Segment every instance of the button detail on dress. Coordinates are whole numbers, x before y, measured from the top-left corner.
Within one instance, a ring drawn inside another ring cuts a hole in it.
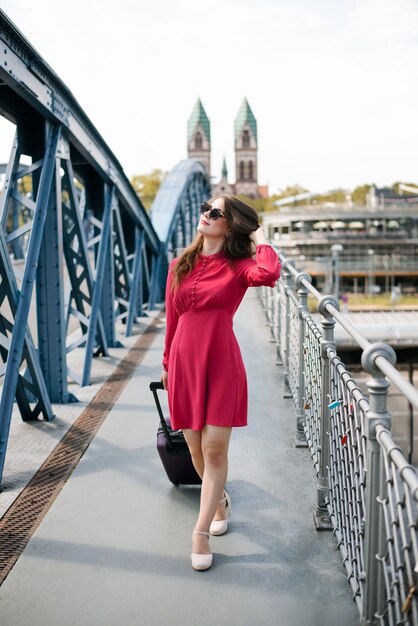
[[[192,285],[191,292],[191,308],[196,311],[196,287],[198,284],[202,275],[203,271],[205,271],[207,266],[207,263],[209,259],[208,257],[202,257],[202,261],[201,265]]]

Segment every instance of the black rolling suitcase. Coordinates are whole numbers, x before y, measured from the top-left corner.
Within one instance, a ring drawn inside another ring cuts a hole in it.
[[[172,430],[169,418],[164,418],[157,392],[158,389],[164,390],[163,382],[150,382],[150,388],[153,394],[159,415],[161,424],[157,433],[157,449],[169,480],[175,485],[183,484],[188,485],[196,485],[201,484],[201,480],[192,463],[190,453],[181,430],[174,431]]]

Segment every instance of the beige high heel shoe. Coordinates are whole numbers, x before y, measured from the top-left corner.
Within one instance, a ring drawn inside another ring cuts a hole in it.
[[[224,490],[224,498],[221,499],[220,502],[226,502],[225,506],[225,510],[226,518],[222,520],[216,520],[212,521],[209,531],[211,535],[218,536],[222,535],[227,531],[228,525],[228,519],[231,513],[231,500],[229,495]]]
[[[206,553],[202,554],[198,553],[191,553],[191,562],[193,570],[201,571],[209,569],[212,565],[213,559],[213,553]],[[198,534],[207,536],[209,539],[209,533],[202,531],[198,531],[194,530],[192,534]]]

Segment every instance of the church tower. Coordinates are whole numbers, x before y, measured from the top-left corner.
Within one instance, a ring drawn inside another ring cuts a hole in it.
[[[240,195],[245,195],[252,198],[258,197],[257,166],[257,123],[252,111],[246,98],[245,97],[235,120],[235,151],[236,173],[235,194]]]
[[[214,195],[222,194],[225,193],[234,194],[234,189],[232,185],[228,183],[228,173],[225,156],[223,162],[221,174],[221,178],[219,182],[213,186],[212,193]]]
[[[191,115],[188,121],[188,129],[187,140],[188,158],[195,158],[201,160],[205,165],[209,177],[210,179],[210,122],[207,116],[200,99],[198,99],[195,105]]]

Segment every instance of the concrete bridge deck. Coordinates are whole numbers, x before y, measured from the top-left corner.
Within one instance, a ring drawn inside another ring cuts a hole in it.
[[[333,533],[316,533],[311,516],[315,501],[315,477],[308,451],[294,448],[293,437],[295,420],[291,401],[282,398],[281,369],[274,365],[275,351],[255,291],[249,290],[236,316],[234,326],[248,372],[249,394],[249,428],[235,430],[231,441],[228,489],[232,498],[232,518],[227,536],[210,538],[215,562],[208,572],[194,572],[190,565],[191,533],[198,510],[199,488],[174,488],[166,478],[155,449],[157,416],[148,384],[160,376],[164,334],[163,327],[27,547],[0,588],[1,626],[132,626],[248,626],[336,626],[352,626],[359,624],[358,612],[351,595]]]

